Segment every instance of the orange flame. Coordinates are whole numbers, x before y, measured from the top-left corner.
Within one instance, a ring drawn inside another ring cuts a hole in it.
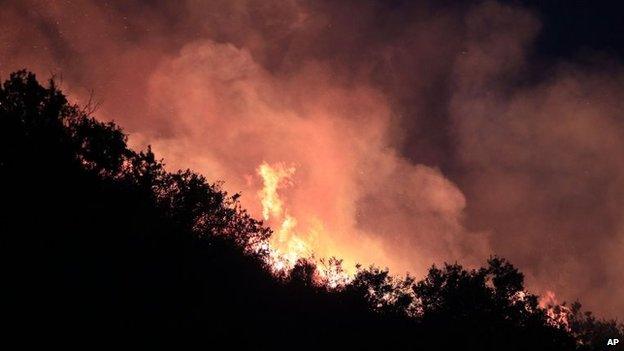
[[[269,220],[271,216],[276,217],[281,217],[283,213],[283,204],[277,192],[278,188],[280,188],[290,184],[291,178],[295,171],[295,167],[286,167],[282,164],[278,164],[274,168],[265,162],[263,162],[258,169],[258,174],[262,177],[264,185],[262,190],[258,193],[261,199],[262,209],[262,215],[265,220]]]
[[[299,259],[308,259],[314,261],[314,247],[317,238],[323,234],[323,225],[319,222],[305,233],[301,233],[296,230],[298,222],[296,218],[289,213],[278,191],[293,185],[292,177],[295,173],[295,167],[287,166],[282,163],[270,164],[263,162],[258,168],[257,173],[262,178],[263,186],[258,195],[261,201],[263,218],[277,229],[269,241],[268,246],[270,254],[271,265],[275,271],[282,272],[292,268]],[[323,267],[317,265],[320,281],[331,287],[336,287],[349,280],[349,275],[339,267],[339,260],[321,258],[320,262]]]
[[[541,296],[539,300],[539,307],[545,310],[548,320],[550,324],[557,327],[561,327],[565,329],[569,329],[569,325],[568,316],[571,312],[569,308],[564,304],[559,304],[558,300],[555,293],[553,291],[547,290],[544,295]]]
[[[271,238],[269,243],[272,254],[278,263],[274,265],[277,268],[281,269],[293,266],[299,258],[304,258],[311,255],[308,243],[298,236],[295,230],[298,221],[285,210],[283,201],[278,193],[278,189],[284,188],[292,185],[292,177],[295,172],[295,167],[287,167],[281,163],[273,165],[263,162],[258,169],[258,173],[263,181],[263,187],[258,193],[261,200],[263,218],[273,224],[278,228],[275,234]]]

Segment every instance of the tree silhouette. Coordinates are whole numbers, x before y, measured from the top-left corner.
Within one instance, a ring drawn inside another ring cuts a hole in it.
[[[543,310],[539,309],[537,296],[525,293],[522,274],[505,260],[496,257],[489,259],[487,267],[468,271],[457,264],[447,265],[442,269],[432,267],[424,280],[416,284],[414,288],[415,294],[422,304],[423,322],[430,329],[452,331],[462,336],[464,345],[471,345],[475,349],[490,349],[494,344],[507,345],[504,349],[511,350],[540,349],[544,350],[557,349],[574,349],[574,343],[566,331],[558,326],[549,327]]]
[[[3,314],[7,323],[5,333],[25,343],[39,340],[95,344],[124,336],[155,341],[170,338],[199,342],[206,346],[221,345],[259,349],[309,349],[316,348],[450,350],[603,350],[608,338],[623,338],[623,326],[614,321],[599,320],[580,310],[580,304],[555,306],[565,322],[551,318],[547,310],[538,307],[538,297],[525,291],[523,275],[504,259],[492,257],[485,268],[467,270],[455,263],[432,268],[423,280],[390,276],[387,269],[360,267],[352,282],[330,287],[313,260],[300,260],[289,273],[278,277],[267,268],[267,252],[257,249],[272,233],[238,204],[239,195],[225,193],[221,183],[211,183],[192,171],[167,172],[150,148],[137,152],[128,148],[126,135],[115,123],[103,123],[86,114],[90,111],[70,104],[52,80],[43,87],[30,72],[17,71],[0,87],[0,183],[2,187],[0,223],[5,292]],[[320,261],[325,268],[340,272],[340,260]]]

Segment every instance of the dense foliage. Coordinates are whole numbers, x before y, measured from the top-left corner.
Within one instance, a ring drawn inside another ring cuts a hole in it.
[[[492,257],[485,268],[470,271],[455,263],[431,268],[424,280],[392,277],[387,271],[373,267],[359,269],[354,281],[334,289],[321,283],[315,263],[303,260],[286,276],[274,276],[267,267],[266,252],[255,250],[272,232],[240,208],[237,194],[229,195],[221,187],[188,170],[168,173],[149,148],[139,153],[127,148],[125,135],[116,124],[100,122],[89,116],[87,110],[69,104],[52,80],[46,88],[38,83],[34,75],[22,70],[11,75],[0,89],[0,183],[2,187],[2,238],[5,296],[4,316],[11,326],[7,333],[20,339],[22,343],[84,340],[95,344],[130,336],[135,339],[193,341],[209,347],[223,341],[228,349],[238,346],[257,349],[306,349],[320,347],[359,349],[478,350],[604,350],[607,338],[622,337],[622,326],[613,321],[600,320],[580,311],[580,305],[553,307],[547,311],[538,306],[538,297],[525,292],[523,275],[502,258]]]

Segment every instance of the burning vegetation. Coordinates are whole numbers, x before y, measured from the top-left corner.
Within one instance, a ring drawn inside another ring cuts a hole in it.
[[[505,260],[494,256],[484,268],[466,269],[457,263],[431,267],[424,279],[392,276],[387,269],[359,266],[352,272],[346,272],[338,258],[315,257],[315,232],[301,232],[279,190],[293,185],[296,168],[281,164],[262,163],[257,170],[264,183],[259,195],[264,219],[274,230],[249,215],[240,205],[238,194],[228,195],[219,183],[208,183],[204,177],[190,171],[167,172],[151,150],[136,152],[127,147],[125,134],[113,123],[101,123],[69,103],[52,81],[48,87],[41,86],[32,74],[22,71],[12,74],[0,89],[0,183],[4,185],[3,240],[10,273],[7,278],[11,299],[5,318],[11,319],[12,336],[44,335],[71,339],[126,336],[158,338],[177,335],[207,343],[222,342],[250,347],[280,349],[304,342],[304,348],[344,346],[357,349],[385,349],[406,348],[494,350],[599,350],[609,339],[622,338],[623,327],[615,321],[601,320],[580,311],[580,305],[557,304],[553,297],[541,300],[524,289],[524,275]]]

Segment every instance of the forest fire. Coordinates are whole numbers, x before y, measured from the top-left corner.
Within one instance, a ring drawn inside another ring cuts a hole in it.
[[[330,349],[342,344],[358,350],[541,350],[564,351],[624,350],[624,182],[624,20],[624,3],[616,1],[567,2],[495,0],[463,1],[298,0],[160,1],[148,0],[66,1],[5,0],[0,10],[0,165],[3,278],[8,291],[3,316],[17,342],[34,340],[84,343],[131,336],[139,342],[181,341],[243,349]]]
[[[283,203],[277,192],[278,188],[286,186],[290,183],[290,179],[295,171],[295,167],[288,167],[288,168],[281,164],[277,164],[274,168],[265,162],[258,167],[258,173],[262,178],[264,184],[263,188],[259,193],[262,205],[262,212],[264,220],[268,220],[272,217],[281,217],[283,212]]]
[[[561,326],[569,330],[570,326],[569,320],[569,316],[572,311],[570,309],[567,305],[559,303],[557,296],[552,290],[547,290],[540,298],[538,303],[539,307],[545,310],[549,321],[552,325]]]
[[[341,261],[335,258],[315,257],[315,251],[316,238],[324,233],[320,233],[323,229],[321,224],[303,233],[297,231],[297,219],[290,214],[286,205],[277,190],[288,188],[294,184],[293,179],[296,170],[294,166],[289,167],[282,163],[270,164],[263,162],[258,168],[257,173],[262,178],[263,186],[258,195],[261,201],[263,219],[274,226],[275,231],[268,244],[268,249],[270,253],[270,262],[275,272],[284,272],[293,268],[299,259],[305,259],[315,263],[318,258],[317,270],[320,280],[326,282],[330,287],[335,287],[349,280],[350,275],[341,267]]]
[[[270,247],[273,258],[277,260],[274,265],[275,269],[280,270],[291,267],[295,264],[298,259],[310,256],[310,250],[307,243],[294,231],[297,225],[297,220],[289,214],[287,210],[284,208],[284,204],[277,191],[292,184],[291,178],[295,171],[295,167],[287,167],[282,164],[277,164],[272,166],[265,162],[260,165],[258,172],[263,181],[263,188],[258,194],[261,200],[263,219],[268,222],[275,224],[276,231],[270,240]]]

